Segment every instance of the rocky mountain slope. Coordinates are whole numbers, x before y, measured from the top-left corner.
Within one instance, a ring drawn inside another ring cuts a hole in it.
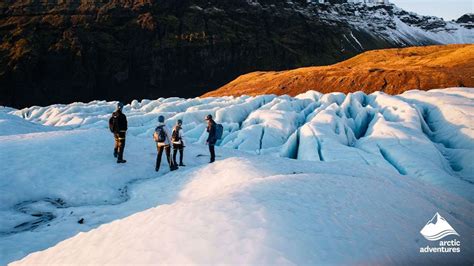
[[[329,66],[301,68],[287,71],[255,72],[243,75],[217,90],[205,94],[205,96],[238,95],[282,94],[297,95],[312,89],[322,92],[331,92],[336,91],[347,92],[362,91],[369,93],[376,91],[381,91],[392,94],[398,94],[408,90],[415,89],[426,90],[436,88],[445,88],[453,86],[468,87],[474,87],[474,45],[445,45],[439,46],[414,47],[369,51],[343,62]]]
[[[242,74],[258,70],[281,70],[307,66],[332,64],[371,49],[443,43],[455,43],[474,42],[472,23],[463,19],[458,22],[447,22],[438,18],[422,16],[406,12],[393,5],[370,6],[359,4],[316,4],[301,0],[297,1],[275,0],[192,0],[126,1],[122,0],[104,1],[34,1],[30,0],[14,1],[9,0],[0,3],[0,105],[19,107],[100,99],[129,101],[134,98],[151,98],[177,96],[192,97],[221,86]]]

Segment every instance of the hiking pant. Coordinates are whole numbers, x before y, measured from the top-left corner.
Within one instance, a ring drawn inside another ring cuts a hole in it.
[[[157,150],[158,152],[156,162],[156,171],[158,171],[160,167],[163,150],[165,150],[166,156],[171,171],[173,164],[171,160],[170,151],[170,146],[168,145],[161,145],[157,144]]]
[[[125,136],[125,132],[121,132],[119,133],[114,133],[115,144],[114,149],[114,154],[117,154],[118,156],[117,160],[123,160],[123,156],[125,145],[125,140],[126,140]]]
[[[213,144],[209,143],[210,158],[210,162],[214,162],[215,160],[215,144]]]
[[[178,164],[183,164],[183,151],[184,149],[183,144],[173,144],[173,161],[174,165],[177,165],[176,157],[179,150],[180,156],[180,163]]]

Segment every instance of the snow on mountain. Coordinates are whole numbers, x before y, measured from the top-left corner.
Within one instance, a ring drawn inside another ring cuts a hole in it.
[[[356,36],[364,37],[360,32],[382,38],[390,42],[404,46],[409,45],[444,44],[451,44],[474,43],[474,30],[472,22],[456,21],[445,21],[441,18],[430,16],[425,16],[406,11],[393,4],[377,5],[368,5],[360,3],[347,3],[343,4],[328,5],[326,8],[313,13],[313,11],[305,12],[308,16],[316,16],[323,20],[346,23],[359,32],[355,35],[346,36],[346,40],[361,48],[363,51],[364,47]]]
[[[114,102],[99,101],[2,111],[6,121],[23,121],[26,129],[10,135],[15,125],[8,122],[0,130],[0,264],[11,262],[27,256],[19,264],[193,263],[303,264],[326,263],[430,263],[442,261],[467,262],[471,260],[474,198],[472,158],[474,147],[474,93],[472,87],[426,91],[410,91],[398,96],[392,96],[379,92],[368,95],[360,92],[350,94],[307,92],[296,97],[270,95],[187,99],[175,98],[135,101],[123,107],[130,123],[125,155],[127,164],[117,165],[112,156],[112,138],[107,127],[107,120],[114,108]],[[160,114],[165,115],[169,126],[183,118],[186,144],[185,159],[187,166],[173,172],[154,173],[155,148],[151,135]],[[442,213],[459,234],[463,244],[463,253],[451,256],[421,256],[419,248],[425,241],[418,231],[435,212]],[[217,148],[218,162],[208,165],[203,116],[210,113],[224,126],[225,133]]]
[[[436,44],[463,44],[474,43],[474,22],[470,13],[464,15],[455,21],[446,21],[439,17],[422,15],[404,10],[389,1],[353,1],[349,0],[317,1],[307,0],[309,1],[286,1],[283,5],[285,10],[295,11],[313,21],[317,21],[327,25],[334,24],[354,29],[342,37],[348,42],[352,44],[356,49],[365,50],[371,41],[365,42],[367,35],[373,35],[376,39],[380,38],[397,47],[406,46]],[[279,1],[247,1],[247,3],[257,9],[271,9],[283,4]]]
[[[343,36],[345,40],[359,50],[366,50],[368,43],[364,44],[367,36],[369,35],[386,41],[397,47],[404,46],[439,44],[463,44],[474,43],[474,29],[471,14],[467,14],[455,21],[446,21],[441,18],[433,16],[426,16],[411,12],[406,11],[391,3],[365,3],[346,1],[342,0],[335,3],[321,3],[314,1],[308,1],[309,4],[298,4],[292,1],[287,9],[293,9],[312,20],[320,21],[326,24],[334,24],[343,25],[353,29],[349,34]],[[259,8],[266,8],[260,5]]]

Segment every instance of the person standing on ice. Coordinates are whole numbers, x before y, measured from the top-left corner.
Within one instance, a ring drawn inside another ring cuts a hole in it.
[[[183,136],[182,124],[182,120],[179,119],[173,129],[172,134],[173,154],[173,162],[175,166],[178,165],[176,159],[176,157],[179,150],[180,155],[180,159],[179,166],[185,166],[183,163],[183,156],[184,144],[182,134]]]
[[[123,159],[123,155],[125,146],[126,132],[128,128],[127,118],[122,111],[124,105],[120,102],[118,102],[116,107],[116,111],[113,112],[112,116],[109,120],[109,127],[111,131],[114,135],[115,143],[113,156],[117,158],[117,163],[124,163],[127,161]]]
[[[169,130],[165,124],[165,120],[164,116],[160,115],[158,119],[159,125],[155,129],[153,136],[156,143],[158,152],[156,162],[155,171],[158,172],[161,164],[161,159],[163,151],[164,150],[166,154],[167,160],[171,171],[177,170],[179,168],[175,165],[171,159],[170,148],[170,143],[171,145]]]
[[[209,134],[207,139],[206,144],[208,144],[210,153],[210,163],[213,163],[215,160],[215,145],[217,141],[216,130],[216,124],[212,117],[210,114],[206,116],[205,120],[207,120],[207,131]]]

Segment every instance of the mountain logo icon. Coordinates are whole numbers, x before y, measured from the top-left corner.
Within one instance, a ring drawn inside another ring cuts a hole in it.
[[[441,239],[449,235],[455,235],[460,236],[446,220],[444,217],[443,217],[437,212],[433,217],[432,219],[428,221],[426,225],[424,226],[420,232],[427,240],[432,241],[436,241]]]

